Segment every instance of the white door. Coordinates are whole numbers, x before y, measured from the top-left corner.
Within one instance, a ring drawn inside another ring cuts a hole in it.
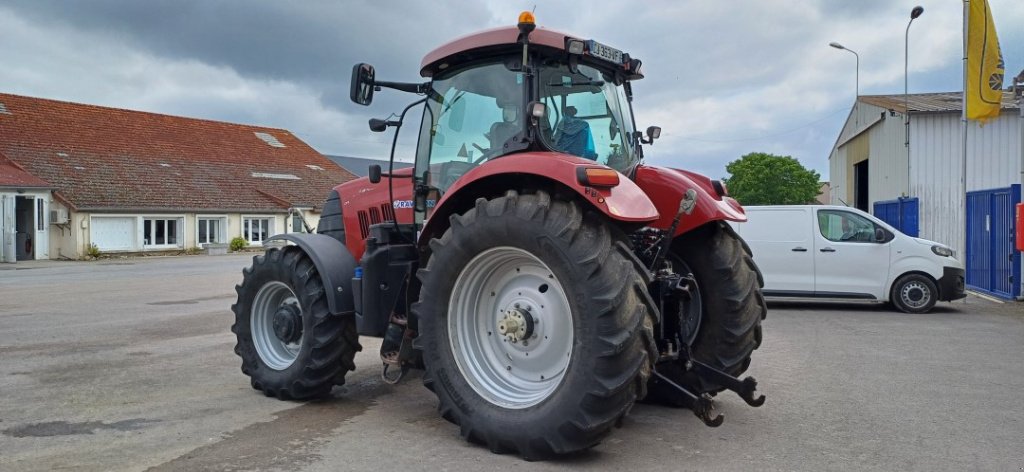
[[[34,241],[35,259],[39,260],[44,259],[49,259],[48,249],[49,251],[49,207],[47,198],[43,197],[37,197],[35,201],[35,208],[36,212],[35,223],[35,234]]]
[[[16,262],[16,233],[15,210],[15,195],[0,195],[0,259],[3,262],[12,263]]]
[[[889,272],[891,244],[875,242],[876,225],[869,219],[851,211],[836,209],[818,209],[817,211],[814,254],[815,259],[816,291],[818,296],[833,296],[882,299]]]
[[[102,251],[133,250],[137,248],[137,236],[135,227],[137,218],[133,217],[99,217],[93,216],[91,222],[90,241]]]
[[[815,274],[810,210],[806,208],[759,208],[748,212],[748,222],[737,225],[741,236],[751,248],[755,262],[763,274],[765,283],[764,292],[776,296],[811,296],[815,290]]]

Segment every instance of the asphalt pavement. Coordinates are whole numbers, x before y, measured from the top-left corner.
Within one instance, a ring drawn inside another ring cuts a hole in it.
[[[734,395],[720,394],[716,404],[727,420],[720,428],[706,428],[687,410],[638,404],[622,427],[590,452],[534,464],[463,442],[456,427],[437,416],[435,399],[415,373],[395,387],[381,381],[376,339],[364,339],[356,370],[328,399],[305,403],[272,400],[251,389],[233,349],[231,302],[251,254],[102,260],[91,262],[42,262],[0,266],[0,471],[70,470],[125,471],[285,470],[296,471],[376,470],[886,470],[1021,470],[1024,465],[1024,412],[1019,397],[1024,385],[1024,304],[998,304],[971,296],[964,302],[940,304],[931,314],[908,315],[869,305],[772,304],[765,325],[764,341],[750,368],[769,400],[762,408],[751,408]]]

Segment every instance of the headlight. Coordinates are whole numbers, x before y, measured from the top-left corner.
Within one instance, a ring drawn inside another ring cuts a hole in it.
[[[953,257],[954,253],[952,249],[945,247],[937,245],[932,245],[931,249],[934,254],[944,257]]]

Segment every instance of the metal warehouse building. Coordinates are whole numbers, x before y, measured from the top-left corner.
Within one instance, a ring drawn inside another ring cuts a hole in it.
[[[967,284],[970,289],[1005,298],[1019,298],[1022,292],[1022,254],[1013,248],[1014,206],[1021,201],[1021,186],[1024,181],[1024,122],[1020,89],[1004,91],[1000,116],[982,126],[974,122],[968,123],[966,172],[967,202],[966,216],[964,209],[965,197],[961,189],[963,162],[962,94],[958,92],[904,95],[860,96],[830,154],[831,203],[853,206],[872,213],[908,234],[950,245],[967,265]],[[909,127],[904,123],[909,115]]]

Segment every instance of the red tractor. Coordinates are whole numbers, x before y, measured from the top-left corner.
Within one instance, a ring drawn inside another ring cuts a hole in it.
[[[521,15],[517,27],[496,28],[461,38],[428,53],[421,64],[422,84],[379,81],[372,66],[360,63],[353,68],[351,99],[369,106],[375,91],[388,88],[422,95],[394,120],[370,120],[371,130],[400,129],[409,110],[423,111],[414,167],[397,171],[371,166],[369,176],[337,186],[327,199],[316,234],[288,234],[272,237],[292,243],[254,258],[237,290],[234,327],[243,372],[266,396],[299,400],[325,395],[353,369],[360,336],[383,337],[381,353],[385,381],[396,382],[410,369],[424,369],[424,384],[438,396],[440,415],[461,427],[461,436],[498,452],[515,452],[530,460],[596,446],[641,398],[690,408],[709,426],[721,425],[722,416],[714,412],[711,396],[726,389],[737,393],[752,406],[762,405],[753,377],[739,378],[762,339],[761,322],[767,312],[760,291],[762,281],[748,248],[725,221],[745,221],[745,213],[721,183],[691,172],[642,164],[643,145],[651,145],[661,134],[656,126],[637,132],[632,109],[631,82],[643,78],[640,60],[598,42],[535,27],[531,13]]]

